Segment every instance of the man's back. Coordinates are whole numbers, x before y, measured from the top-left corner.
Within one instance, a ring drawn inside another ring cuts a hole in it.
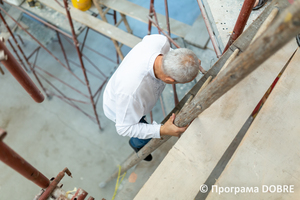
[[[159,137],[159,133],[156,126],[152,126],[152,130],[148,129],[146,124],[143,125],[146,132],[143,136],[139,135],[142,134],[135,128],[132,127],[137,124],[141,118],[143,116],[151,111],[164,88],[165,84],[160,80],[156,78],[153,69],[153,65],[158,55],[167,53],[170,49],[169,43],[166,37],[159,35],[150,35],[152,36],[147,36],[129,52],[109,81],[104,92],[104,104],[103,106],[105,115],[110,119],[116,123],[117,130],[120,135],[127,136],[138,136],[144,138],[155,137]]]

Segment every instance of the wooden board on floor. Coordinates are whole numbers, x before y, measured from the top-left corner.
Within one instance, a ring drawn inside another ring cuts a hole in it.
[[[133,18],[148,24],[148,20],[147,16],[149,15],[149,9],[145,8],[133,3],[126,0],[97,0],[99,3],[104,5],[110,8],[126,15]],[[186,34],[190,31],[191,27],[191,26],[186,24],[170,18],[169,21],[170,21],[170,25],[171,33],[172,33],[181,37],[185,37]],[[166,17],[164,15],[157,13],[157,16],[160,27],[164,30],[167,31],[166,21]]]
[[[136,200],[159,199],[194,199],[199,191],[200,186],[205,182],[225,151],[249,116],[257,104],[288,60],[297,48],[295,42],[292,41],[280,50],[242,81],[224,95],[195,119],[188,129],[170,151],[169,153],[140,191],[135,198]]]
[[[85,25],[98,32],[115,40],[116,40],[125,45],[132,48],[138,43],[142,40],[141,39],[118,28],[99,19],[79,10],[74,8],[71,4],[69,4],[70,10],[71,15],[73,20],[75,20],[80,23]],[[54,1],[44,0],[39,0],[41,3],[65,15],[66,13],[65,8],[62,7]]]
[[[299,77],[300,71],[299,65],[300,61],[300,50],[298,50],[275,87],[262,109],[254,121],[240,145],[227,166],[218,180],[216,184],[220,187],[234,187],[238,186],[249,187],[258,187],[258,193],[238,193],[236,194],[232,193],[220,194],[211,191],[207,199],[211,200],[220,199],[226,200],[241,199],[299,199],[300,193],[300,159],[299,155],[300,149],[300,125],[299,121],[300,105],[300,81]],[[275,189],[270,185],[289,185],[293,185],[293,193],[289,192],[271,192]]]

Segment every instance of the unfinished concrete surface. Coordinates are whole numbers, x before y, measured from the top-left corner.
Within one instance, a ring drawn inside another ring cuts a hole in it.
[[[0,127],[8,131],[8,135],[3,141],[49,178],[54,177],[67,166],[72,173],[73,178],[65,176],[62,181],[64,191],[72,190],[76,187],[81,187],[96,199],[110,199],[114,193],[115,181],[111,182],[104,188],[99,188],[98,184],[109,176],[125,158],[133,152],[128,143],[129,138],[119,136],[116,132],[114,124],[103,115],[101,99],[98,105],[97,109],[103,130],[99,130],[97,125],[81,113],[57,98],[47,99],[41,104],[35,103],[11,75],[5,70],[6,75],[1,76],[0,97],[1,108],[0,113]],[[41,190],[36,185],[27,180],[4,164],[0,162],[0,199],[32,199]],[[169,13],[172,18],[191,25],[199,15],[199,9],[196,1],[189,0],[184,2],[169,2]],[[69,73],[62,69],[54,59],[50,58],[48,54],[43,51],[39,54],[38,65],[50,71],[64,80],[70,82],[76,87],[86,91],[85,87],[73,80]],[[115,60],[116,55],[112,41],[90,30],[86,44]],[[112,73],[117,65],[84,49],[84,53],[89,55],[106,75]],[[210,49],[203,50],[191,47],[202,61],[206,71],[216,61],[214,52]],[[147,25],[130,18],[127,18],[135,36],[142,37],[147,34]],[[46,47],[63,61],[59,45],[55,40]],[[78,59],[73,47],[63,40],[69,59],[74,61]],[[158,103],[153,111],[155,121],[160,122],[163,118],[162,111]],[[26,40],[24,49],[27,56],[36,46],[34,42]],[[156,11],[164,15],[164,7],[162,2],[155,2]],[[68,94],[74,95],[56,80],[50,80]],[[187,90],[187,86],[181,85],[178,88],[179,96],[183,96]],[[90,76],[92,89],[100,85],[99,81]],[[144,7],[149,8],[149,2],[131,1]],[[82,69],[72,66],[73,72],[78,75],[82,74]],[[170,89],[165,88],[164,96],[172,96]],[[121,49],[125,55],[131,49],[125,46]],[[86,105],[82,107],[92,114],[91,106]],[[173,99],[166,97],[164,101],[173,103]],[[145,170],[145,177],[150,176],[151,171]],[[143,162],[139,164],[147,167],[149,163]],[[136,186],[124,186],[124,188],[131,189]],[[82,33],[79,37],[79,41],[83,40]],[[37,83],[31,72],[30,77]],[[154,27],[152,33],[158,33]],[[123,184],[125,185],[129,172]],[[90,70],[89,64],[84,62]],[[122,184],[119,189],[122,190]],[[112,18],[108,19],[112,22]]]

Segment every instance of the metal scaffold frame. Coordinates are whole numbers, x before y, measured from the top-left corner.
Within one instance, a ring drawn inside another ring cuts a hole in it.
[[[34,183],[42,189],[40,193],[33,199],[36,200],[46,200],[51,196],[57,197],[61,200],[70,200],[66,196],[66,192],[61,189],[63,185],[60,182],[66,173],[69,177],[72,177],[71,173],[67,167],[62,171],[54,178],[54,177],[49,180],[46,176],[34,167],[22,157],[2,141],[7,136],[7,132],[0,128],[0,161],[1,161],[13,169],[21,175]],[[76,199],[79,200],[83,200],[87,197],[88,193],[79,187],[74,195],[72,195],[72,200]],[[88,200],[94,200],[94,197],[89,197]]]
[[[41,88],[48,97],[55,96],[81,112],[92,120],[97,123],[100,130],[101,127],[96,104],[98,103],[102,89],[108,80],[108,77],[100,70],[98,66],[91,61],[86,55],[82,53],[83,49],[85,48],[110,61],[116,64],[120,62],[117,53],[117,62],[89,47],[85,44],[89,30],[88,26],[86,31],[83,42],[79,43],[77,39],[68,6],[68,1],[64,0],[64,5],[62,5],[56,1],[60,6],[64,7],[71,29],[71,35],[61,30],[47,22],[39,18],[20,7],[9,4],[20,10],[26,14],[50,28],[56,31],[57,36],[57,40],[59,44],[66,64],[65,64],[51,52],[31,34],[16,20],[1,7],[0,18],[1,18],[14,42],[30,70],[32,72]],[[41,48],[47,52],[52,57],[76,79],[88,89],[88,95],[77,89],[69,83],[65,82],[36,64]],[[30,36],[39,46],[28,56],[26,56],[9,26],[7,24],[1,12],[5,14],[15,22],[17,26]],[[81,95],[83,97],[87,99],[83,101],[69,97],[57,87],[47,79],[45,75],[46,75],[58,81],[70,89]],[[79,60],[79,64],[73,61],[68,59],[65,49],[61,40],[61,35],[71,44],[73,44],[76,50]],[[97,78],[102,82],[96,91],[93,93],[89,84],[89,79],[87,74],[88,74]],[[71,71],[70,63],[77,67],[81,67],[84,78],[83,80]],[[20,63],[26,71],[29,71],[25,64],[12,43],[8,39],[8,42],[16,55]],[[86,104],[91,104],[94,112],[94,116],[85,111],[75,103]],[[96,70],[98,74],[93,73],[85,67],[83,59],[90,63]],[[47,83],[54,91],[51,91],[45,87],[41,80]],[[35,57],[33,62],[29,62],[31,57]],[[98,16],[94,14],[93,16]],[[69,40],[72,39],[72,42]]]

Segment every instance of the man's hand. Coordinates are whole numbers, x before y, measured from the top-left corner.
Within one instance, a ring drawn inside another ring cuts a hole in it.
[[[185,127],[178,127],[173,124],[175,118],[175,114],[173,113],[170,117],[168,121],[163,125],[161,126],[160,131],[160,135],[169,135],[173,136],[180,137],[181,134],[187,129],[188,125]]]

